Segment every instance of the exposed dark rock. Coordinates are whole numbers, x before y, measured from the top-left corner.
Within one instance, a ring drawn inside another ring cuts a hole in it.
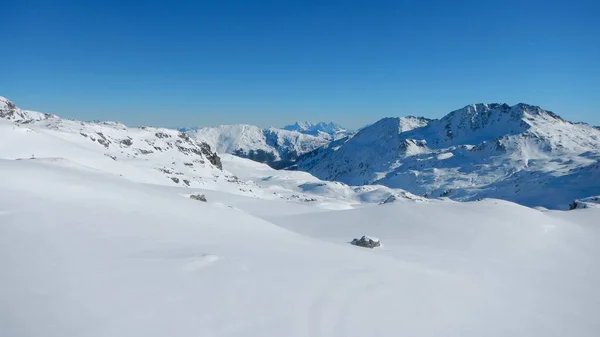
[[[354,245],[367,248],[373,248],[380,247],[381,245],[379,239],[374,238],[366,236],[364,236],[360,239],[354,239],[350,244]]]
[[[128,139],[124,139],[120,141],[120,143],[126,146],[131,146],[133,143],[131,139],[129,137]]]
[[[191,197],[190,198],[194,200],[202,201],[203,202],[207,202],[205,195],[201,194],[193,194],[189,196]]]
[[[101,137],[101,139],[96,140],[101,144],[107,148],[108,148],[110,143],[111,143],[104,135],[102,132],[97,132],[97,135]]]
[[[380,205],[392,203],[398,200],[398,198],[393,194],[390,195],[390,196],[380,203]]]
[[[104,139],[100,139],[96,140],[102,145],[107,148],[109,147],[110,142]]]
[[[222,170],[222,165],[220,157],[214,152],[212,152],[209,144],[202,142],[204,143],[200,143],[200,148],[203,154],[209,162],[221,170]]]
[[[179,183],[180,181],[180,179],[175,177],[171,177],[171,180],[176,183]]]

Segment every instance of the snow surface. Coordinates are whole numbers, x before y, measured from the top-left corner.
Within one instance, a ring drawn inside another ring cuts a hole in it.
[[[154,128],[130,128],[115,122],[92,123],[51,118],[16,120],[7,115],[0,124],[0,336],[32,337],[97,336],[126,337],[191,336],[346,336],[596,336],[600,326],[596,313],[600,310],[600,263],[600,207],[565,212],[533,209],[493,198],[464,204],[446,199],[429,200],[383,186],[353,186],[321,180],[305,172],[275,170],[265,165],[231,155],[216,156],[206,145],[174,130]],[[353,246],[348,242],[366,233],[380,238],[385,245],[373,251]],[[578,173],[582,178],[599,173],[593,166],[582,165]],[[205,194],[207,203],[189,199],[190,194]],[[412,141],[413,151],[419,152],[424,142]],[[330,146],[345,146],[347,139]],[[395,130],[400,130],[400,120],[395,120]],[[394,145],[395,139],[381,139]],[[394,162],[395,169],[404,163]]]
[[[222,203],[202,203],[182,196],[181,192],[191,189],[136,183],[117,176],[87,169],[69,161],[25,160],[0,160],[0,175],[12,178],[0,180],[0,336],[290,336],[515,336],[595,336],[600,326],[596,316],[600,306],[598,255],[600,251],[599,209],[544,213],[504,201],[404,203],[337,211],[295,213],[292,209],[301,205],[288,202],[289,214],[273,201],[252,198],[241,208],[223,207]],[[346,242],[365,232],[381,237],[386,247],[373,251],[351,246]],[[258,219],[245,211],[270,206],[281,211]],[[233,203],[243,197],[230,195]]]

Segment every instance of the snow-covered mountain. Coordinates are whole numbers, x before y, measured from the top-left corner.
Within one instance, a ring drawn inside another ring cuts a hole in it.
[[[268,128],[264,129],[253,125],[224,125],[216,127],[202,127],[188,130],[187,134],[196,140],[208,143],[219,153],[227,153],[254,160],[258,162],[265,163],[275,168],[283,168],[292,165],[300,155],[310,152],[329,143],[331,138],[329,134],[321,133],[314,135],[306,134],[295,131],[286,130],[275,128]]]
[[[397,197],[403,200],[423,201],[423,197],[418,197],[404,191],[383,186],[354,187],[338,182],[322,181],[305,172],[279,171],[247,159],[223,154],[224,160],[212,150],[209,144],[192,138],[186,133],[172,129],[149,127],[131,128],[116,122],[87,122],[63,119],[53,115],[32,112],[20,109],[8,99],[0,97],[0,101],[4,103],[0,120],[0,159],[23,160],[32,160],[78,166],[122,177],[131,181],[156,185],[224,191],[240,195],[271,200],[281,200],[311,205],[328,209],[348,208],[361,203],[380,203],[391,197]],[[293,146],[295,141],[298,151],[307,151],[300,146],[318,138],[284,130],[281,144]],[[194,135],[199,136],[197,129]]]
[[[565,208],[572,200],[600,194],[600,131],[586,124],[569,122],[542,108],[525,104],[510,106],[506,104],[474,104],[457,110],[438,120],[385,118],[361,130],[355,135],[337,146],[332,146],[304,155],[295,167],[309,172],[322,179],[340,181],[353,185],[378,184],[404,189],[420,195],[449,197],[461,200],[473,200],[486,197],[500,198],[515,201],[526,205]]]
[[[51,114],[46,114],[34,111],[26,110],[21,109],[15,105],[12,101],[4,97],[0,96],[0,118],[23,123],[27,123],[35,121],[43,120],[57,117]]]
[[[83,122],[48,116],[10,113],[0,120],[0,336],[43,337],[83,336],[150,337],[242,336],[247,337],[280,336],[296,337],[421,336],[502,337],[506,336],[597,337],[600,306],[598,255],[600,251],[597,198],[578,199],[573,212],[562,212],[524,207],[511,202],[493,199],[462,203],[443,198],[427,199],[381,185],[349,186],[340,182],[322,181],[306,172],[281,170],[227,153],[219,157],[208,146],[179,131],[152,127],[130,128],[115,122]],[[407,144],[393,139],[435,123],[410,119],[387,119],[374,124],[381,130],[396,133],[390,137],[365,129],[364,134],[328,143],[323,159],[351,144],[369,146],[369,136],[386,146]],[[599,177],[600,165],[581,165],[570,173],[580,178],[580,187]],[[368,249],[348,244],[364,234],[381,238],[382,248]],[[557,194],[574,189],[555,183]],[[427,140],[414,140],[414,148],[427,147]],[[557,168],[550,167],[548,174],[564,179]],[[429,156],[444,149],[428,148]],[[571,134],[569,141],[583,141]],[[530,154],[528,166],[536,162]],[[18,109],[10,102],[12,113]]]
[[[324,134],[330,135],[333,139],[337,139],[345,137],[353,133],[339,125],[332,122],[320,122],[316,123],[306,122],[296,122],[294,123],[283,127],[284,130],[295,131],[306,134],[317,136]]]
[[[11,159],[64,159],[92,169],[98,169],[141,182],[188,186],[199,186],[222,179],[227,180],[233,179],[233,175],[223,170],[219,157],[213,152],[208,144],[195,141],[185,134],[174,130],[150,127],[130,128],[116,122],[86,122],[63,119],[53,116],[36,120],[29,117],[49,116],[42,114],[27,114],[19,113],[19,119],[11,118],[0,118],[0,158]],[[14,107],[13,111],[25,111]]]

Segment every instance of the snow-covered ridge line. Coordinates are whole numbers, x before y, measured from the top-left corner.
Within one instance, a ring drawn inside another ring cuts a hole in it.
[[[266,163],[275,168],[283,168],[292,165],[298,157],[305,153],[310,152],[329,143],[332,137],[324,132],[316,135],[306,134],[296,131],[285,130],[271,127],[265,129],[251,125],[240,124],[238,125],[224,125],[216,127],[200,127],[192,129],[187,132],[192,138],[208,143],[219,153],[227,153],[254,160],[262,163]]]
[[[595,166],[600,160],[600,131],[596,128],[584,123],[572,123],[551,112],[537,106],[521,103],[513,105],[494,103],[468,105],[436,120],[417,120],[421,123],[405,123],[411,118],[385,118],[359,131],[349,139],[338,145],[320,149],[302,157],[294,167],[311,173],[322,179],[341,181],[352,185],[378,184],[405,189],[418,195],[451,197],[460,200],[474,200],[486,197],[502,198],[531,206],[541,205],[553,208],[565,208],[572,200],[600,194],[600,180],[596,178]]]
[[[61,118],[57,116],[20,109],[11,101],[3,97],[0,100],[0,126],[3,130],[0,137],[3,141],[0,147],[0,157],[9,159],[28,158],[64,158],[86,166],[95,168],[123,176],[136,181],[187,186],[204,185],[207,179],[231,179],[231,173],[223,172],[220,159],[216,153],[212,151],[209,145],[192,139],[185,133],[165,128],[146,127],[130,128],[118,122],[106,121],[86,122]],[[142,161],[149,168],[140,170],[139,165]],[[184,171],[192,171],[186,175]]]
[[[36,120],[29,118],[19,120],[0,118],[0,158],[11,159],[29,159],[77,166],[112,174],[137,182],[186,188],[200,188],[237,194],[241,196],[298,203],[329,209],[351,208],[359,204],[367,203],[378,204],[393,196],[405,201],[424,201],[424,198],[412,195],[404,191],[381,186],[353,187],[345,184],[323,181],[303,172],[277,171],[267,166],[249,160],[227,155],[224,163],[208,143],[200,141],[181,131],[164,128],[148,127],[130,128],[118,122],[106,121],[83,122],[77,120],[63,119],[53,116]],[[3,111],[21,111],[11,102],[2,99],[6,106]],[[296,132],[285,131],[298,137],[313,137]],[[243,127],[253,129],[252,125]]]
[[[14,121],[24,123],[28,123],[53,118],[57,118],[57,116],[29,110],[23,110],[16,106],[13,102],[6,98],[0,95],[0,118]]]
[[[313,123],[304,121],[306,122],[297,122],[283,127],[282,129],[292,131],[297,131],[301,133],[308,134],[316,136],[323,133],[331,136],[335,139],[341,138],[352,134],[352,131],[342,127],[341,125],[331,122],[323,122]]]

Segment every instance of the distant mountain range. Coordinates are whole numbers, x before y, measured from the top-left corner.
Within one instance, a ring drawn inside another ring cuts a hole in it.
[[[296,131],[301,133],[306,134],[317,136],[324,134],[328,135],[335,139],[343,138],[353,133],[351,131],[344,128],[338,124],[331,122],[320,122],[316,123],[306,122],[296,122],[296,123],[283,127],[284,130],[292,131]]]
[[[536,106],[521,104],[510,106],[506,104],[474,104],[452,112],[440,120],[429,120],[421,118],[385,118],[361,130],[355,135],[337,144],[319,149],[300,158],[295,165],[296,169],[307,171],[322,179],[339,181],[355,185],[376,184],[405,189],[413,193],[433,197],[447,197],[465,201],[491,197],[514,201],[528,206],[563,207],[572,199],[600,195],[600,130],[587,124],[569,122],[551,112]]]
[[[272,128],[266,129],[245,125],[199,128],[190,133],[196,139],[206,142],[221,152],[229,153],[267,163],[273,167],[306,171],[321,179],[342,182],[351,185],[379,184],[394,188],[400,188],[416,194],[431,197],[445,197],[465,201],[492,197],[514,201],[525,205],[564,208],[575,199],[600,195],[600,129],[583,123],[572,123],[551,112],[536,106],[525,104],[473,104],[452,112],[439,120],[412,116],[406,117],[384,118],[353,133],[333,123],[296,123],[280,129]]]
[[[108,161],[105,166],[112,172],[139,178],[139,172],[126,165],[129,159],[151,159],[156,174],[177,184],[195,185],[206,183],[206,179],[235,180],[234,176],[223,170],[217,153],[227,153],[269,164],[272,168],[306,171],[320,179],[340,182],[350,185],[381,185],[428,197],[448,197],[455,200],[468,201],[483,198],[500,198],[531,206],[542,206],[550,208],[567,208],[576,200],[591,200],[600,195],[600,128],[583,123],[572,123],[552,112],[533,105],[481,104],[470,105],[434,120],[421,117],[402,117],[384,118],[355,132],[349,131],[333,123],[295,123],[282,128],[262,128],[250,125],[233,125],[187,129],[183,132],[161,128],[130,128],[115,122],[85,122],[61,119],[53,115],[21,109],[7,99],[0,97],[0,119],[9,121],[0,137],[4,157],[42,156],[75,157],[78,162],[92,167],[102,161]],[[27,124],[34,124],[36,128],[26,129]]]
[[[188,130],[189,134],[179,130],[151,127],[129,127],[117,122],[81,121],[61,118],[54,115],[21,109],[8,99],[0,96],[0,160],[32,160],[38,163],[65,166],[86,171],[101,172],[144,184],[189,188],[198,188],[270,200],[276,199],[296,203],[304,203],[327,209],[366,203],[378,204],[388,200],[425,201],[423,197],[415,196],[405,191],[381,186],[350,186],[337,182],[322,181],[305,172],[277,171],[267,166],[231,155],[218,156],[208,143],[197,139],[207,139],[221,147],[222,153],[229,149],[239,149],[238,145],[242,144],[257,156],[268,154],[282,158],[293,153],[304,153],[329,142],[330,137],[323,134],[316,136],[274,128],[266,129],[245,125],[207,129]]]
[[[294,164],[298,157],[330,143],[332,138],[329,134],[321,133],[314,135],[275,128],[262,128],[251,125],[224,125],[216,127],[201,127],[188,130],[187,134],[198,141],[205,142],[219,153],[227,153],[254,160],[259,162],[266,163],[275,168],[284,168]]]
[[[185,132],[198,141],[206,142],[219,153],[227,153],[265,163],[276,169],[281,169],[293,165],[300,156],[327,145],[336,140],[347,137],[354,133],[336,124],[321,122],[315,124],[308,122],[297,122],[282,128],[261,128],[257,126],[241,124],[235,125],[223,125],[215,127],[201,127],[185,129]]]

